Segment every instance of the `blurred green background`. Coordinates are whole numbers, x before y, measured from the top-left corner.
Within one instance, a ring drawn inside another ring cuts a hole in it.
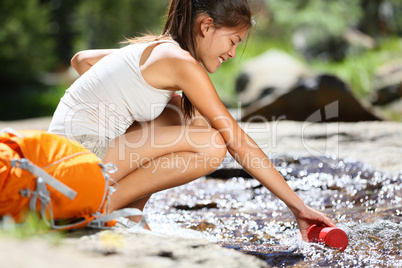
[[[22,1],[10,0],[0,0],[0,120],[11,120],[43,116],[51,116],[64,92],[76,77],[69,66],[70,58],[80,50],[96,48],[117,48],[125,37],[131,37],[150,32],[157,34],[161,32],[169,0],[27,0]],[[226,63],[211,77],[223,101],[229,106],[236,106],[235,80],[241,69],[242,62],[273,48],[285,51],[308,65],[316,71],[335,74],[349,84],[355,95],[364,102],[371,95],[374,72],[383,64],[402,56],[402,0],[295,0],[291,1],[275,0],[251,0],[255,16],[256,26],[250,35],[249,42],[238,49],[237,58]],[[344,44],[344,35],[351,29],[357,30],[371,41],[367,46]],[[303,33],[307,38],[311,53],[302,52],[295,44],[295,33]],[[390,113],[389,119],[400,120],[400,116]]]

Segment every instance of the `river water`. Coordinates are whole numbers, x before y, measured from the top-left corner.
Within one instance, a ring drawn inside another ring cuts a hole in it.
[[[261,258],[270,266],[283,267],[402,267],[402,223],[401,190],[402,174],[392,175],[379,172],[360,162],[328,156],[319,158],[310,157],[284,156],[274,164],[295,192],[310,206],[322,211],[333,219],[339,228],[343,229],[349,237],[349,245],[343,252],[321,244],[304,242],[300,238],[297,226],[291,213],[283,203],[264,188],[255,180],[239,172],[236,177],[230,177],[234,174],[215,173],[211,176],[220,178],[201,178],[191,183],[155,194],[151,199],[146,210],[150,224],[154,231],[191,237],[203,237],[224,247],[233,249]],[[234,171],[240,171],[231,157],[227,157],[221,167],[221,171],[227,169]]]

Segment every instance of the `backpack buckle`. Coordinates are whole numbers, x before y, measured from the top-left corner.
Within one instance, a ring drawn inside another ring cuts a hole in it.
[[[32,195],[32,191],[28,188],[24,189],[21,189],[19,192],[22,197],[25,197],[30,198]]]

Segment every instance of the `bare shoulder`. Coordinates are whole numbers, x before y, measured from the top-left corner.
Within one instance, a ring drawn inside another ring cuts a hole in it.
[[[169,42],[161,42],[163,43],[159,43],[154,49],[154,52],[159,55],[163,58],[169,60],[179,60],[183,61],[194,62],[196,61],[191,55],[189,52],[183,49],[177,45],[173,43]]]
[[[175,70],[180,73],[187,73],[192,72],[196,74],[202,73],[207,75],[207,73],[198,60],[197,60],[187,51],[176,45],[172,43],[163,43],[159,48],[163,54],[166,60],[175,66]]]
[[[196,75],[204,70],[198,61],[192,57],[190,53],[184,50],[174,43],[168,42],[163,42],[151,46],[146,49],[143,54],[140,63],[140,70],[145,80],[152,86],[156,88],[163,88],[173,90],[179,90],[183,87],[179,83],[183,76],[189,77]]]

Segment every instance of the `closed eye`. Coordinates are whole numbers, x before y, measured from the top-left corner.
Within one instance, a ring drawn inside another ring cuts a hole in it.
[[[232,45],[235,46],[235,43],[231,40]]]

